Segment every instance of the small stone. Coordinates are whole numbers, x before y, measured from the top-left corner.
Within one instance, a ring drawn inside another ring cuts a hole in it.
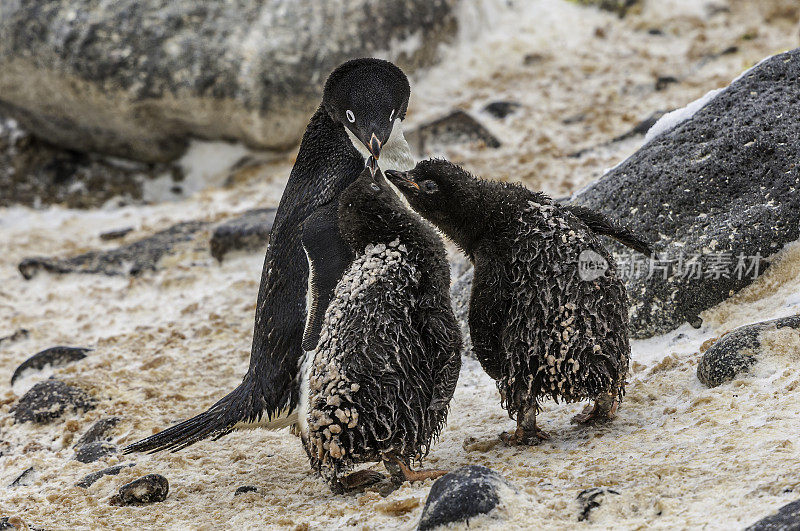
[[[82,445],[77,447],[74,459],[83,463],[91,463],[109,455],[117,454],[117,447],[110,443],[103,441],[98,441]]]
[[[499,119],[503,119],[517,110],[521,105],[520,103],[511,101],[496,101],[488,104],[483,108],[483,111]]]
[[[164,476],[157,474],[148,474],[119,488],[118,494],[112,497],[110,501],[110,505],[137,505],[146,504],[164,501],[168,495],[169,489],[169,485],[168,481]]]
[[[121,275],[137,275],[145,271],[155,271],[162,257],[176,253],[195,238],[196,233],[205,228],[208,224],[202,221],[190,221],[176,224],[152,235],[129,244],[110,250],[94,250],[70,258],[42,257],[26,258],[17,266],[24,279],[32,279],[39,271],[46,271],[55,274],[78,273],[89,274],[101,274],[110,276]]]
[[[698,364],[697,371],[698,379],[705,385],[709,387],[715,387],[732,380],[739,375],[747,372],[765,355],[760,340],[762,334],[782,328],[787,327],[800,330],[800,315],[796,315],[744,326],[738,328],[726,334],[707,348]]]
[[[241,486],[236,489],[234,493],[234,496],[238,496],[247,493],[253,492],[257,492],[258,490],[259,489],[255,486],[248,485],[244,486]]]
[[[25,470],[16,478],[12,482],[9,486],[13,488],[20,486],[26,486],[32,484],[38,474],[33,466],[31,466]]]
[[[677,83],[680,81],[676,77],[672,76],[659,76],[656,81],[655,86],[655,91],[661,91],[667,88],[671,84]]]
[[[105,439],[108,432],[112,430],[120,421],[120,417],[111,417],[99,420],[92,425],[81,437],[74,446],[75,448]]]
[[[499,489],[505,487],[516,490],[506,479],[496,472],[486,467],[475,465],[468,465],[447,474],[436,481],[432,486],[422,513],[418,530],[423,531],[432,529],[438,526],[456,522],[467,521],[473,517],[491,512],[499,503],[500,499]]]
[[[126,468],[135,466],[135,463],[128,463],[130,464],[117,465],[100,470],[89,474],[83,477],[80,481],[76,483],[76,486],[82,488],[87,488],[101,478],[107,475],[117,475]]]
[[[100,232],[99,238],[105,241],[123,238],[125,236],[135,229],[132,227],[125,227],[125,228],[113,230],[101,233]]]
[[[48,366],[55,367],[60,367],[84,359],[92,349],[88,348],[57,346],[46,349],[35,354],[19,365],[12,375],[11,380],[12,385],[25,373],[29,371],[39,371]]]
[[[7,342],[5,341],[12,342],[22,339],[27,338],[30,332],[26,329],[18,329],[13,333],[7,336],[0,337],[0,343]]]
[[[26,422],[46,423],[60,417],[69,409],[75,411],[80,410],[87,411],[95,408],[96,400],[81,389],[57,379],[49,379],[37,384],[23,395],[11,409],[17,423]]]

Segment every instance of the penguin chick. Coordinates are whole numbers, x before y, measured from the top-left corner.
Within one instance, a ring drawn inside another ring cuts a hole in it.
[[[443,244],[432,227],[404,207],[379,170],[375,175],[366,167],[358,179],[340,195],[337,215],[340,234],[355,256],[336,286],[324,316],[319,341],[304,361],[299,427],[313,467],[336,493],[367,485],[381,475],[365,470],[348,474],[358,463],[383,462],[395,481],[413,481],[442,476],[446,471],[412,471],[409,464],[421,461],[445,424],[449,404],[455,389],[460,368],[460,332],[449,301],[449,268]],[[321,210],[310,217],[303,226],[303,244],[311,264],[317,263],[319,251],[325,260],[330,260],[331,247],[318,245],[330,211]],[[314,266],[313,285],[325,281]]]
[[[475,266],[468,319],[475,353],[487,373],[497,382],[502,405],[517,422],[516,432],[500,435],[508,444],[533,444],[548,436],[535,425],[542,398],[571,402],[592,399],[594,404],[573,420],[580,422],[612,417],[623,395],[630,354],[628,331],[628,301],[623,283],[618,279],[613,259],[590,228],[567,209],[559,206],[544,194],[532,192],[519,185],[482,180],[444,160],[421,161],[411,172],[385,172],[418,213],[435,224],[467,254]],[[581,270],[584,261],[592,264],[595,269]]]
[[[316,344],[315,332],[306,330],[308,265],[301,242],[300,226],[314,211],[337,202],[340,193],[357,178],[364,168],[365,160],[353,142],[377,158],[392,145],[394,153],[403,146],[392,140],[394,127],[405,117],[410,91],[408,79],[398,67],[387,61],[364,57],[343,63],[330,74],[325,84],[321,104],[309,122],[277,211],[264,262],[255,313],[255,322],[249,367],[240,385],[215,403],[206,411],[126,447],[124,452],[172,450],[176,451],[209,437],[217,439],[235,430],[255,428],[279,429],[296,424],[300,385],[300,363],[304,354],[303,344]],[[342,273],[348,261],[319,263],[333,278]],[[316,301],[318,312],[323,312],[333,286],[322,286]],[[327,228],[333,245],[338,245],[335,223]]]

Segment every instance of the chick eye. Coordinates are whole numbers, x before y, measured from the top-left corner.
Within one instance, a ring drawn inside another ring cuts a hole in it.
[[[390,122],[392,122],[394,117],[395,111],[394,109],[393,109],[390,114],[389,119]]]
[[[429,180],[422,183],[423,189],[424,187],[425,192],[430,193],[436,192],[438,189],[438,185],[434,182]]]
[[[355,116],[354,114],[350,109],[346,110],[346,116],[350,123],[354,123],[355,121]]]
[[[376,192],[380,191],[380,187],[375,183],[371,183],[370,186],[371,189]]]

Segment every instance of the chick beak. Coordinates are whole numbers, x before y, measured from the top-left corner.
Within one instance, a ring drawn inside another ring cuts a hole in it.
[[[379,159],[382,144],[378,138],[375,133],[372,133],[369,144],[368,148],[372,155],[376,160]]]
[[[374,178],[378,170],[378,164],[376,158],[372,156],[370,156],[367,161],[366,165],[369,169],[372,177]]]
[[[420,192],[420,188],[417,182],[414,181],[413,177],[410,176],[408,172],[403,172],[395,170],[386,170],[385,175],[394,183],[399,186],[403,186],[407,188],[413,188]]]

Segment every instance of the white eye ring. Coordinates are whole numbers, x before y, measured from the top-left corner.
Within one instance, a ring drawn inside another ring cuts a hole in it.
[[[348,119],[350,123],[354,123],[355,121],[355,117],[354,113],[351,110],[347,109],[346,112],[347,119]]]
[[[393,109],[390,114],[389,119],[390,122],[392,122],[394,117],[395,111],[394,109]]]

